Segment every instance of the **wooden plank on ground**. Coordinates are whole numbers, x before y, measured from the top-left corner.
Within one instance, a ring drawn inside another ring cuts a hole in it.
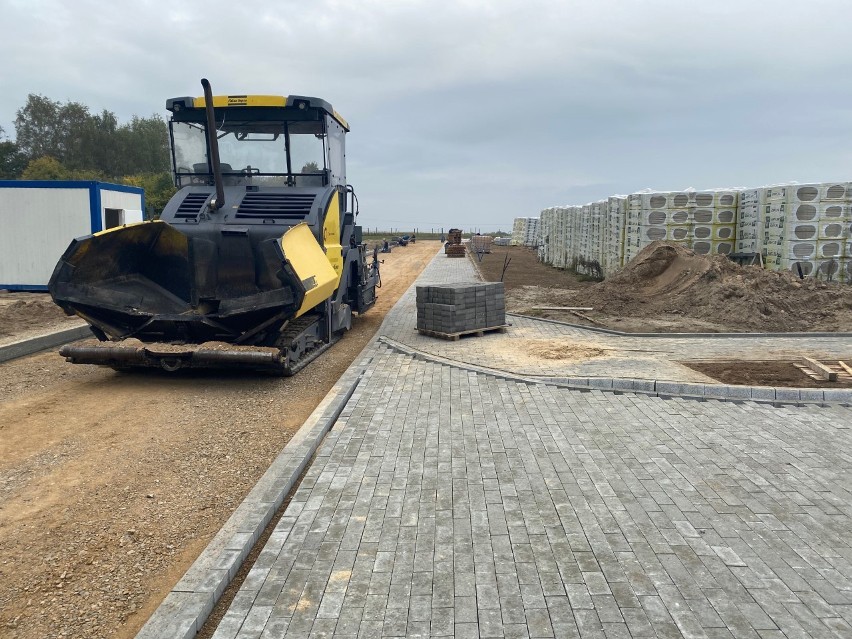
[[[794,363],[793,365],[796,369],[801,371],[803,374],[816,381],[820,381],[824,379],[819,375],[810,370],[808,367],[798,363]]]
[[[592,323],[600,326],[604,326],[604,324],[584,314],[577,311],[570,310],[568,312],[574,315]]]
[[[851,367],[844,362],[842,361],[838,361],[838,363],[845,371],[851,375],[852,375],[852,367]]]
[[[560,311],[590,311],[594,310],[593,307],[569,307],[547,306],[535,306],[531,309],[537,310]]]
[[[820,378],[830,381],[837,381],[837,372],[833,371],[827,366],[809,357],[802,357],[802,363],[816,373],[822,377]]]

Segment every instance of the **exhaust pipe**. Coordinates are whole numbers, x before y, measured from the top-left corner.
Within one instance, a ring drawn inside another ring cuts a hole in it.
[[[207,128],[208,145],[210,152],[211,167],[213,172],[216,190],[216,196],[209,204],[210,208],[214,210],[219,210],[224,206],[225,202],[217,135],[216,131],[212,92],[209,81],[204,77],[201,82],[204,91]]]

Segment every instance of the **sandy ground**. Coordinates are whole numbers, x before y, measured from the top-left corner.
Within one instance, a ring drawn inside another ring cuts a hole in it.
[[[386,255],[377,305],[358,320],[345,338],[292,379],[214,374],[118,373],[106,368],[69,365],[52,352],[0,364],[0,636],[12,639],[62,637],[133,637],[165,595],[223,524],[270,463],[376,331],[385,314],[438,250],[438,242],[419,242]],[[34,322],[53,317],[61,326],[64,316],[47,305],[31,306],[35,320],[29,321],[18,304],[15,311],[15,331],[32,331]],[[0,324],[12,328],[12,320],[0,310]],[[27,303],[45,298],[23,296]],[[3,294],[4,301],[20,294]]]

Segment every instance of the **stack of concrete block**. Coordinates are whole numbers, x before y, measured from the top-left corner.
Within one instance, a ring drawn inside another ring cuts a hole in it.
[[[764,245],[766,265],[773,270],[790,270],[797,274],[800,269],[804,276],[841,281],[849,281],[849,261],[852,256],[852,240],[849,235],[852,230],[852,184],[846,183],[829,182],[821,183],[769,186],[765,188],[766,214],[764,229]]]
[[[738,212],[736,228],[736,251],[740,253],[764,253],[765,231],[764,226],[768,218],[766,207],[767,188],[753,188],[740,191],[739,196]]]
[[[445,254],[449,257],[464,257],[466,253],[466,248],[464,244],[462,244],[462,231],[459,229],[450,229],[448,232],[448,240],[445,249]]]
[[[416,287],[417,326],[419,331],[451,334],[492,328],[505,325],[505,295],[503,282],[485,283],[484,282],[419,286]]]
[[[512,244],[516,245],[532,247],[538,247],[539,241],[539,218],[524,217],[526,218],[515,218],[513,225]]]

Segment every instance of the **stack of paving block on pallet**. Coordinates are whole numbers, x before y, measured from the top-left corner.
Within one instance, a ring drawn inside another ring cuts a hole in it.
[[[449,257],[464,257],[466,248],[464,244],[462,244],[462,231],[459,229],[450,229],[448,232],[447,241],[445,248],[445,254]]]
[[[503,282],[489,283],[479,282],[420,286],[416,286],[417,330],[426,333],[455,334],[505,326],[505,295]]]

